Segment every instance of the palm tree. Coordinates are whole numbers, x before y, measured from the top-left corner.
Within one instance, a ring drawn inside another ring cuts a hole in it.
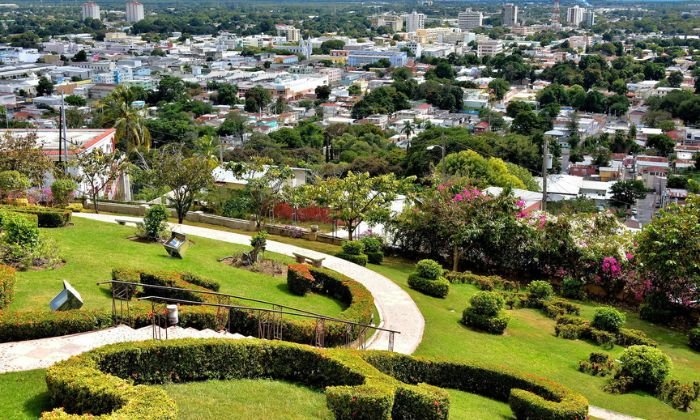
[[[401,130],[401,133],[405,134],[407,138],[407,148],[410,148],[410,139],[411,135],[415,132],[415,128],[410,120],[406,120],[408,121],[405,121],[403,126]]]
[[[142,112],[138,109],[132,106],[133,102],[140,99],[138,88],[120,85],[105,100],[104,106],[106,110],[105,122],[113,126],[116,130],[116,139],[118,143],[124,142],[129,152],[138,150],[139,148],[149,150],[151,146],[151,136],[149,131],[145,124]]]
[[[220,147],[221,146],[220,142],[216,137],[209,135],[204,135],[195,141],[195,154],[202,157],[214,162],[218,162],[222,151]]]

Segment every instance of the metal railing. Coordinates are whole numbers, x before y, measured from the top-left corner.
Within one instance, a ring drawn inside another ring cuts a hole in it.
[[[148,291],[161,290],[165,292],[186,292],[195,295],[207,295],[217,302],[209,302],[172,298],[164,296],[150,295],[137,299],[151,302],[151,321],[154,339],[162,339],[163,331],[167,340],[168,319],[165,306],[169,303],[192,306],[204,306],[216,308],[216,329],[234,333],[231,324],[232,311],[239,313],[243,312],[250,313],[257,321],[257,338],[277,340],[284,340],[284,321],[291,317],[315,320],[313,339],[309,344],[319,347],[326,347],[327,323],[336,323],[344,326],[344,346],[362,349],[366,348],[369,331],[389,333],[388,350],[393,351],[395,336],[401,331],[392,330],[369,324],[346,320],[264,300],[210,291],[113,280],[96,283],[99,285],[110,284],[112,293],[112,314],[115,321],[133,326],[130,301],[136,294],[136,288],[141,287]],[[250,306],[235,304],[234,301],[250,302],[270,306],[268,307]]]

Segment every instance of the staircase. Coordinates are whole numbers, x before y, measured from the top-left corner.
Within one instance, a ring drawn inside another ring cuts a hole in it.
[[[110,344],[133,341],[144,341],[153,339],[154,331],[152,325],[136,329],[124,325],[120,325],[111,328],[85,333],[17,342],[0,343],[0,372],[22,371],[49,367],[55,363],[102,346]],[[175,326],[167,329],[167,339],[190,338],[212,338],[231,339],[250,338],[237,333],[219,332],[209,329],[200,330]],[[165,340],[166,332],[161,328],[155,333]]]

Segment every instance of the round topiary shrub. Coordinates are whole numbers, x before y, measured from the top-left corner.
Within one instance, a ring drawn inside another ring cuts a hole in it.
[[[482,291],[474,294],[470,300],[471,307],[479,314],[487,316],[495,316],[503,309],[505,302],[504,298],[497,292]]]
[[[697,327],[691,330],[690,331],[688,336],[689,338],[689,346],[693,349],[697,351],[700,351],[700,327]]]
[[[546,300],[552,297],[554,293],[553,289],[550,283],[546,281],[542,280],[538,280],[532,282],[528,285],[527,290],[529,294],[532,299],[541,300]]]
[[[424,259],[419,261],[416,265],[416,274],[421,277],[426,279],[433,280],[437,279],[442,276],[444,271],[441,265],[437,262],[431,259]]]
[[[670,358],[660,350],[656,348],[648,346],[630,346],[620,355],[620,370],[617,376],[631,378],[632,382],[632,387],[654,392],[664,381],[670,372],[672,364]]]
[[[147,240],[154,241],[158,241],[165,238],[167,236],[168,226],[167,221],[169,213],[167,207],[161,204],[155,204],[148,208],[145,213],[143,221],[143,227],[143,231],[139,231],[139,236]]]
[[[616,333],[624,326],[626,319],[625,315],[616,309],[611,307],[603,307],[601,308],[597,308],[591,325],[595,328],[605,331]]]
[[[351,255],[359,255],[363,254],[365,248],[363,243],[359,241],[347,241],[342,244],[342,249],[344,253]]]

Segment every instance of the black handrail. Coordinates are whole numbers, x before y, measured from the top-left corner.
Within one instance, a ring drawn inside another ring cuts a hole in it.
[[[293,315],[309,318],[320,319],[359,326],[366,327],[381,331],[400,334],[400,331],[392,330],[375,326],[328,316],[305,310],[293,307],[262,300],[217,292],[174,287],[122,281],[111,280],[109,281],[97,282],[97,285],[108,284],[119,284],[133,286],[144,286],[150,288],[169,290],[182,291],[226,297],[242,300],[266,304],[297,312],[284,312],[273,309],[212,303],[192,301],[154,296],[150,296],[139,298],[138,300],[153,300],[157,299],[191,305],[200,305],[216,307],[223,307],[233,309],[256,310]]]
[[[250,310],[265,312],[273,312],[277,314],[283,314],[307,318],[328,320],[329,321],[341,323],[370,328],[381,331],[400,334],[400,331],[397,331],[366,324],[320,315],[301,314],[292,312],[287,312],[273,309],[235,305],[222,304],[184,300],[184,299],[169,298],[157,296],[147,296],[136,299],[138,300],[159,301],[174,303],[179,303],[187,305],[195,305],[217,307],[221,307],[229,309]]]

